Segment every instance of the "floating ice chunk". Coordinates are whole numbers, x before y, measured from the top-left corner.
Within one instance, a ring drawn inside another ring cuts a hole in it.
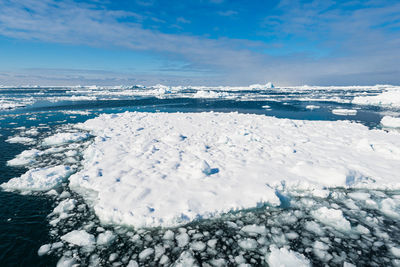
[[[7,164],[7,165],[12,166],[22,166],[30,164],[36,161],[34,159],[42,154],[42,152],[36,149],[32,149],[30,150],[26,150],[19,154],[13,159],[8,161]]]
[[[51,249],[51,244],[44,244],[46,245],[42,245],[39,249],[38,252],[38,256],[42,256],[48,253]]]
[[[252,250],[256,249],[258,245],[257,241],[251,238],[245,238],[247,239],[240,240],[238,243],[241,248],[245,250]]]
[[[332,255],[331,255],[326,251],[330,248],[329,247],[328,245],[324,243],[319,241],[315,241],[313,245],[313,251],[316,256],[321,260],[325,262],[330,261],[328,260],[332,259]]]
[[[152,248],[147,248],[145,249],[139,253],[139,259],[142,261],[149,257],[154,253],[154,249]]]
[[[76,205],[77,201],[74,199],[66,199],[62,201],[54,208],[53,213],[62,214],[62,213],[66,213],[74,209]]]
[[[333,114],[338,115],[346,116],[347,115],[355,115],[357,114],[357,110],[345,109],[333,109],[332,112]]]
[[[396,117],[388,116],[384,116],[381,120],[381,124],[386,127],[393,128],[400,128],[400,118]]]
[[[97,238],[97,242],[96,240],[97,245],[108,245],[114,241],[116,237],[111,231],[108,230],[103,233],[100,233]]]
[[[390,247],[390,249],[389,249],[392,255],[397,258],[400,258],[400,248],[398,247]]]
[[[199,90],[192,96],[195,98],[216,98],[225,97],[229,94],[228,93],[220,92],[211,91]]]
[[[348,232],[352,229],[351,228],[350,222],[345,219],[341,210],[335,209],[330,209],[326,207],[322,207],[318,209],[311,212],[312,216],[316,219],[323,223],[343,232]]]
[[[358,226],[357,224],[356,230],[361,234],[367,235],[371,233],[370,232],[369,229],[360,224]]]
[[[243,227],[242,226],[241,231],[242,231],[249,234],[255,234],[264,235],[266,232],[266,227],[263,225],[257,226],[259,225],[247,225]]]
[[[313,105],[307,105],[306,108],[307,109],[312,110],[321,108],[319,107],[321,106]]]
[[[74,171],[70,166],[59,165],[59,166],[44,168],[38,168],[30,170],[18,178],[12,178],[7,182],[0,185],[4,189],[8,190],[31,191],[47,191],[58,186],[65,181],[68,176]]]
[[[369,193],[361,192],[351,192],[353,193],[348,193],[348,196],[353,199],[360,201],[365,200],[363,201],[368,200],[369,200],[371,196]]]
[[[191,251],[183,251],[179,257],[175,262],[173,265],[175,267],[179,267],[194,266],[198,266],[197,262],[194,257]]]
[[[128,267],[139,267],[139,265],[136,261],[132,260],[130,260],[127,266]]]
[[[163,238],[165,240],[173,240],[174,238],[174,232],[170,230],[168,230],[164,233]]]
[[[195,251],[200,251],[200,252],[204,250],[206,248],[206,244],[200,241],[194,241],[196,242],[192,242],[190,245],[191,249]]]
[[[375,96],[361,96],[355,97],[352,101],[352,103],[356,104],[365,105],[374,105],[392,107],[397,108],[395,107],[400,107],[400,90],[396,89],[397,90],[389,90]]]
[[[183,247],[187,245],[188,244],[190,239],[187,233],[182,233],[176,236],[176,238],[177,242],[179,247]]]
[[[400,219],[400,201],[399,199],[395,199],[387,198],[383,200],[382,200],[380,204],[380,210],[386,215],[392,218]]]
[[[270,267],[300,267],[311,266],[311,264],[309,260],[303,255],[297,252],[292,251],[287,249],[288,248],[281,248],[279,249],[271,245],[270,250],[271,252],[267,254],[266,259],[267,262]]]
[[[62,240],[74,245],[84,247],[89,247],[94,246],[95,242],[95,237],[91,234],[88,233],[84,230],[74,230],[70,232],[62,236],[61,235],[61,240]]]
[[[11,143],[19,143],[27,145],[35,143],[35,140],[33,138],[18,136],[14,136],[16,137],[11,137],[6,140],[6,142]]]
[[[165,255],[162,255],[160,259],[159,264],[164,265],[168,263],[169,261],[169,257]]]
[[[71,267],[75,266],[77,262],[76,261],[74,258],[66,257],[68,256],[64,256],[62,257],[61,257],[57,263],[56,267]]]
[[[91,136],[87,133],[84,133],[78,132],[76,133],[58,133],[52,136],[50,136],[44,139],[42,144],[46,146],[55,146],[64,144],[69,143],[82,141],[87,139]]]

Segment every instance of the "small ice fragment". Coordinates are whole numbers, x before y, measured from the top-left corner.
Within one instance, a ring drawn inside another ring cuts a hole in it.
[[[6,140],[6,142],[11,143],[19,143],[29,145],[27,144],[32,144],[36,141],[33,139],[28,137],[14,136],[16,137],[11,137]]]
[[[249,238],[242,240],[239,241],[239,245],[242,249],[247,250],[252,250],[256,249],[258,244],[256,240]]]
[[[62,240],[75,245],[83,247],[93,246],[95,243],[95,237],[91,234],[88,233],[84,230],[74,230],[62,236],[61,239]]]
[[[390,250],[391,253],[394,257],[399,258],[400,258],[400,248],[398,247],[391,247]]]
[[[168,230],[164,233],[163,238],[165,240],[173,240],[174,238],[174,232],[170,230]]]
[[[279,249],[274,246],[271,246],[270,249],[271,252],[266,255],[266,260],[269,266],[272,267],[283,267],[281,266],[288,267],[300,267],[311,266],[310,261],[303,255],[297,252],[292,251],[287,249],[288,248],[283,248]]]
[[[312,110],[321,108],[319,107],[321,106],[313,105],[307,105],[306,108],[307,109]]]
[[[74,258],[66,257],[68,256],[65,256],[61,257],[57,263],[56,267],[72,267],[76,265],[76,260]]]
[[[38,256],[42,256],[46,254],[50,251],[51,247],[51,244],[44,244],[46,245],[42,245],[39,249],[38,252]]]
[[[152,248],[148,248],[144,249],[144,250],[140,252],[139,257],[139,258],[142,262],[144,260],[154,253],[154,249]]]
[[[108,245],[114,241],[116,237],[111,231],[108,230],[103,233],[100,233],[97,238],[97,245]]]
[[[333,109],[332,112],[333,114],[342,116],[351,115],[355,115],[357,114],[357,110],[345,109]]]
[[[330,209],[326,207],[322,207],[318,209],[311,212],[312,216],[321,222],[343,232],[347,232],[351,230],[351,227],[350,222],[345,219],[341,210],[334,209]]]
[[[132,260],[130,260],[127,266],[128,267],[139,267],[139,265],[136,261]]]
[[[183,233],[182,233],[176,236],[176,238],[177,242],[179,247],[183,247],[187,245],[189,243],[189,239],[190,239],[188,235],[189,234]]]
[[[205,243],[204,243],[200,241],[196,241],[196,242],[191,243],[191,245],[190,245],[192,249],[192,250],[197,251],[203,251],[206,247]]]
[[[257,234],[262,235],[266,233],[266,229],[264,225],[259,226],[254,224],[255,225],[247,225],[241,228],[241,232],[242,231],[249,234]]]

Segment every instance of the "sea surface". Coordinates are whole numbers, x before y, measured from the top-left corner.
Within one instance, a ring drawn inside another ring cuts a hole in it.
[[[77,123],[86,121],[103,113],[119,113],[127,111],[152,112],[237,112],[303,120],[349,120],[363,124],[371,129],[381,128],[380,121],[385,114],[399,114],[398,110],[390,110],[375,106],[361,106],[350,104],[353,96],[378,94],[380,90],[376,88],[337,89],[299,90],[282,89],[244,90],[206,90],[206,94],[196,96],[197,90],[187,88],[176,90],[147,90],[135,87],[129,88],[44,87],[18,88],[0,88],[0,102],[8,104],[0,112],[0,184],[23,174],[30,168],[65,163],[60,155],[43,156],[39,161],[30,166],[18,167],[7,166],[7,162],[23,151],[37,147],[43,138]],[[331,227],[323,230],[329,249],[321,249],[321,253],[327,252],[333,259],[324,262],[311,248],[318,235],[305,229],[305,222],[310,219],[310,207],[297,200],[301,197],[294,194],[287,201],[293,204],[276,208],[265,206],[250,210],[227,214],[215,219],[194,222],[184,227],[187,232],[193,231],[219,240],[211,253],[195,253],[194,257],[198,263],[211,263],[213,259],[222,258],[227,265],[236,265],[235,257],[241,254],[246,262],[253,265],[263,264],[265,251],[248,251],[244,253],[234,242],[239,234],[235,226],[264,223],[267,227],[269,239],[259,241],[271,244],[285,242],[293,249],[308,257],[316,265],[330,264],[339,266],[345,261],[357,265],[386,266],[394,264],[393,257],[389,256],[390,245],[400,246],[400,220],[388,217],[358,200],[354,200],[361,208],[356,213],[346,206],[344,197],[322,199],[315,196],[307,196],[311,204],[318,207],[335,205],[341,209],[348,220],[354,224],[366,217],[379,218],[376,222],[365,225],[372,234],[361,240],[359,236],[340,233]],[[39,257],[38,250],[42,245],[55,242],[60,235],[81,225],[92,223],[90,232],[101,226],[94,214],[79,197],[75,196],[82,205],[79,213],[64,224],[63,229],[49,224],[51,213],[58,201],[56,196],[44,193],[23,194],[0,190],[0,266],[55,266],[62,255],[70,255],[76,257],[82,265],[96,264],[105,265],[125,265],[145,247],[156,247],[162,243],[163,229],[149,229],[137,232],[123,227],[110,228],[117,236],[114,247],[106,249],[98,249],[89,253],[65,246]],[[400,192],[388,192],[375,191],[368,192],[377,203],[388,196],[400,197]],[[30,143],[11,143],[5,141],[12,136],[26,136],[35,140]],[[178,258],[181,252],[172,246],[164,251],[171,263]],[[356,115],[336,115],[331,112],[335,109],[357,110]],[[289,232],[293,234],[283,241],[278,238]],[[28,129],[34,129],[38,132],[33,135],[25,134]],[[348,189],[336,189],[337,194],[346,194]],[[135,242],[131,238],[137,235],[141,242]],[[64,184],[62,190],[69,192],[68,185]],[[176,234],[185,230],[173,229]],[[156,265],[150,261],[142,265]],[[80,165],[79,161],[70,164]],[[302,240],[295,236],[302,235]]]

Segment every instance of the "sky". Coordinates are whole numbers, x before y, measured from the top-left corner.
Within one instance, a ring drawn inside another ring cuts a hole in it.
[[[186,0],[126,0],[0,0],[0,84],[7,85],[33,84],[42,85],[130,85],[137,84],[150,85],[159,83],[167,85],[244,85],[271,82],[278,86],[299,85],[355,85],[400,84],[400,0],[344,1],[316,0],[311,1],[289,0]]]

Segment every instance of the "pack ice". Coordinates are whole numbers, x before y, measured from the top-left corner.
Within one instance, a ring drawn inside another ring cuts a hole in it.
[[[70,177],[70,187],[84,197],[103,223],[130,225],[136,227],[171,226],[188,222],[198,218],[206,218],[225,212],[254,207],[265,204],[280,205],[277,191],[283,188],[312,189],[326,187],[400,188],[398,180],[400,171],[400,133],[371,130],[360,124],[343,121],[300,121],[249,114],[227,113],[124,113],[113,115],[105,114],[77,126],[82,129],[89,130],[95,137],[94,141],[84,152],[83,168]]]

